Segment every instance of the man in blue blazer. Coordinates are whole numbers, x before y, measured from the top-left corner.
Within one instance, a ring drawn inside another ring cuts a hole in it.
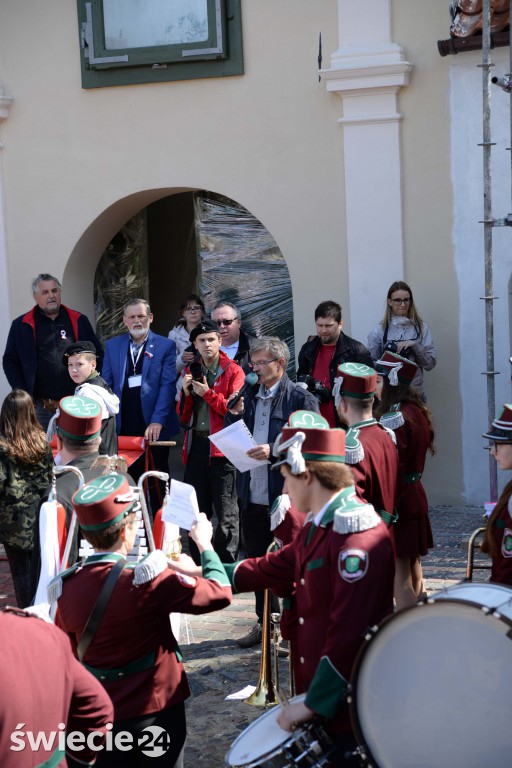
[[[129,332],[106,341],[102,376],[120,399],[120,408],[117,418],[117,435],[142,436],[148,441],[167,440],[180,431],[174,407],[176,388],[176,347],[174,341],[151,332],[150,328],[153,318],[148,302],[137,297],[124,306],[123,322]],[[159,446],[152,449],[155,468],[168,472],[168,448]],[[144,462],[138,459],[130,468],[130,473],[136,481],[144,470]]]

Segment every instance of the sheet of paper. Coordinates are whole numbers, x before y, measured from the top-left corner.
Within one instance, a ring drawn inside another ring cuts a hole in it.
[[[256,686],[248,685],[243,689],[235,693],[228,695],[224,700],[243,700],[249,697],[256,690]]]
[[[199,511],[196,492],[192,485],[172,479],[170,487],[169,497],[162,514],[162,521],[172,523],[186,530],[190,530],[191,526],[199,516]]]
[[[270,463],[271,462],[252,459],[247,456],[247,451],[257,445],[251,433],[242,419],[219,431],[209,437],[211,441],[228,459],[240,472],[244,472],[261,465]]]

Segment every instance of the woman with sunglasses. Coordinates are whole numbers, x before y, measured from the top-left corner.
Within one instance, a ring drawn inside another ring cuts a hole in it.
[[[512,586],[512,479],[505,486],[502,493],[487,522],[485,536],[481,548],[485,552],[492,558],[491,582]],[[490,440],[490,453],[496,461],[500,470],[512,470],[512,404],[505,404],[489,430],[483,437]]]
[[[381,357],[385,349],[412,360],[419,368],[412,384],[425,402],[426,399],[423,387],[423,370],[433,370],[436,364],[436,351],[433,344],[431,332],[428,324],[422,320],[415,306],[411,289],[404,281],[396,281],[390,287],[387,294],[386,311],[383,319],[373,328],[368,337],[368,347],[374,363]]]

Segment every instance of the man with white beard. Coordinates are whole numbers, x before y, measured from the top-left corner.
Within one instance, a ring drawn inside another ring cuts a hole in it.
[[[106,341],[103,369],[101,375],[120,400],[120,409],[117,418],[117,435],[142,436],[148,441],[168,440],[180,431],[174,407],[176,388],[176,347],[174,341],[152,332],[150,328],[153,318],[148,301],[136,297],[124,306],[123,322],[129,332]],[[168,448],[160,446],[152,448],[155,470],[168,471]],[[144,470],[143,457],[130,466],[130,473],[136,481]]]

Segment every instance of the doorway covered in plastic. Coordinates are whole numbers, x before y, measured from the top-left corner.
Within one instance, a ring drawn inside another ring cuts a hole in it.
[[[192,291],[202,296],[208,311],[221,299],[237,304],[241,312],[244,330],[255,335],[277,335],[288,343],[291,354],[290,372],[294,374],[295,364],[292,285],[285,259],[273,237],[258,219],[235,201],[212,192],[198,191],[165,196],[143,209],[127,222],[112,239],[102,255],[95,274],[95,310],[98,334],[102,341],[123,332],[122,309],[125,302],[137,296],[149,300],[154,316],[153,330],[165,336],[178,320],[183,299]]]

